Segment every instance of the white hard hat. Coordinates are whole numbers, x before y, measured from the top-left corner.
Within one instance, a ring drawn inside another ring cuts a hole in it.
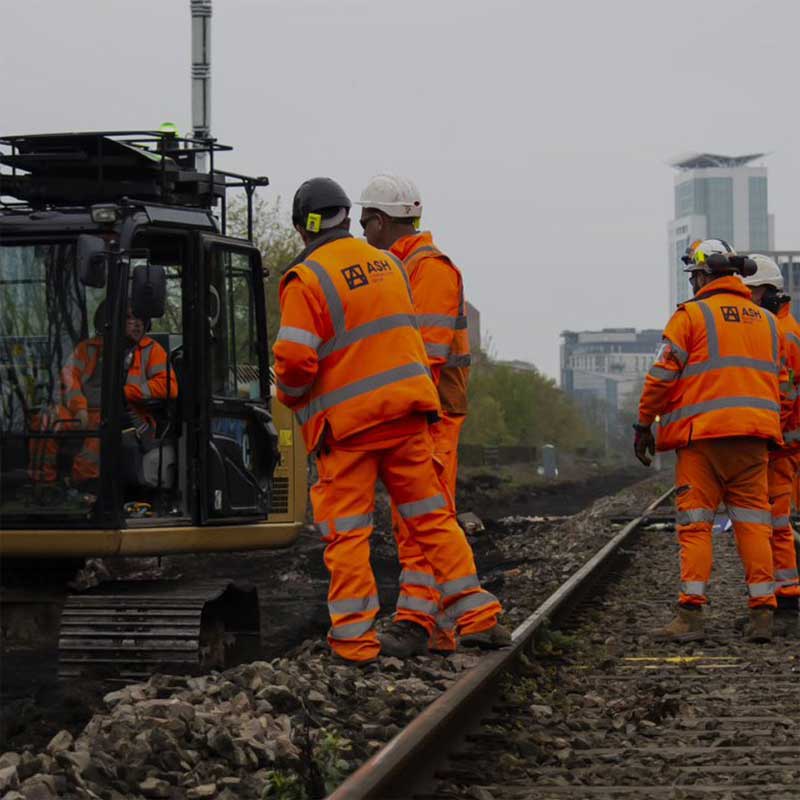
[[[420,194],[414,182],[406,177],[388,174],[379,174],[372,177],[362,192],[358,204],[366,208],[375,208],[394,218],[412,219],[421,217],[422,211],[422,204]]]
[[[736,255],[735,250],[725,241],[721,239],[707,239],[705,240],[697,240],[690,244],[681,260],[686,266],[683,272],[692,272],[696,271],[713,272],[715,267],[719,269],[724,266],[730,257]],[[724,259],[712,260],[709,265],[709,256],[720,255]]]
[[[751,254],[750,257],[756,264],[757,270],[754,275],[742,279],[747,286],[753,287],[769,285],[780,291],[784,290],[784,282],[782,273],[776,262],[770,257],[760,254]]]

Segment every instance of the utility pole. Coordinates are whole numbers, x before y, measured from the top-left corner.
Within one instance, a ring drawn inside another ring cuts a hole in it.
[[[191,68],[192,90],[192,119],[193,137],[199,139],[208,139],[211,135],[211,28],[212,0],[190,0],[192,32],[191,38],[192,63]],[[206,154],[198,154],[196,164],[197,171],[206,171]]]

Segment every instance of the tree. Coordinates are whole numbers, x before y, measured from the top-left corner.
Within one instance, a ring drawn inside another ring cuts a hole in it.
[[[303,248],[302,241],[282,211],[280,196],[273,201],[268,201],[256,195],[253,207],[253,242],[262,254],[263,265],[268,271],[269,275],[266,282],[266,293],[270,352],[278,331],[280,316],[278,290],[283,271]],[[227,215],[228,231],[231,235],[247,238],[247,205],[244,197],[236,197],[229,206]]]

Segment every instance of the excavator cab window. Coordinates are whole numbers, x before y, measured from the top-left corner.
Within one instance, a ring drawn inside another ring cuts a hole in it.
[[[47,241],[3,241],[0,245],[0,485],[0,516],[32,516],[56,519],[75,517],[86,519],[95,505],[100,462],[101,381],[103,356],[102,333],[97,330],[106,288],[83,284],[76,267],[76,238],[58,238]]]

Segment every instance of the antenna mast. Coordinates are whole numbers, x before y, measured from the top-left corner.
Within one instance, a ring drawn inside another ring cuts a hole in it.
[[[212,0],[190,0],[192,31],[191,39],[192,59],[191,73],[192,83],[192,119],[193,137],[199,139],[208,139],[211,135],[211,30]],[[199,172],[205,170],[206,154],[198,154],[196,166]]]

